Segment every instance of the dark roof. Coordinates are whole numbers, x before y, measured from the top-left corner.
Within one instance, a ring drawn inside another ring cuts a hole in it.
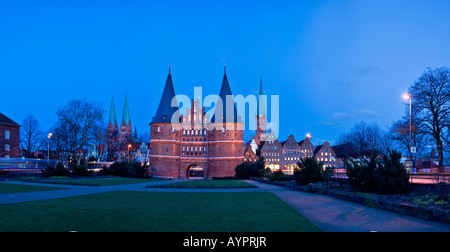
[[[0,124],[5,124],[17,126],[21,126],[6,116],[1,113],[0,114]]]
[[[175,94],[170,71],[169,67],[169,72],[164,89],[158,108],[156,113],[151,123],[171,123],[171,119],[174,113],[178,113],[179,115],[179,108],[178,106],[174,107],[171,106],[172,100],[175,96]]]
[[[231,88],[230,88],[225,69],[224,67],[224,75],[221,88],[220,91],[219,96],[222,101],[222,109],[223,122],[227,122],[242,123],[241,118],[238,116],[236,106],[233,98],[232,101],[231,99],[234,112],[233,118],[231,120],[233,121],[229,121],[227,118],[227,105],[231,107],[231,104],[227,104],[227,96],[232,96]],[[216,102],[216,107],[215,112],[211,119],[211,122],[216,122],[215,118],[216,114],[221,114]]]
[[[315,147],[313,155],[315,156],[318,152],[323,146],[323,144],[321,145],[319,145]]]

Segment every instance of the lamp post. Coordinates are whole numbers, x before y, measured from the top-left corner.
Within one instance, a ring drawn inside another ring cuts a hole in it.
[[[50,138],[52,137],[52,133],[49,133],[48,136],[48,151],[47,164],[49,167],[49,146]]]
[[[128,161],[130,161],[130,152],[131,144],[128,144]]]
[[[404,100],[409,100],[409,115],[410,119],[409,124],[409,152],[411,157],[411,150],[412,144],[411,146],[412,142],[411,144],[412,138],[412,132],[411,127],[412,123],[411,116],[411,109],[412,105],[411,107],[412,101],[411,96],[408,94],[404,94],[403,97]]]
[[[403,99],[405,100],[409,100],[409,137],[409,155],[411,162],[411,166],[412,164],[412,115],[411,111],[412,107],[412,98],[410,94],[407,93],[403,95]],[[413,171],[413,167],[409,167],[411,168],[411,174]],[[415,161],[414,163],[414,169],[415,167]],[[411,177],[411,183],[412,181],[412,175]]]

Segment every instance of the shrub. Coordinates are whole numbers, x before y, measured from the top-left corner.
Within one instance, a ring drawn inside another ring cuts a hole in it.
[[[138,162],[132,161],[130,162],[116,162],[112,164],[109,168],[104,167],[102,170],[101,174],[104,175],[111,175],[125,177],[148,177],[148,168],[147,166],[143,166]]]
[[[264,158],[260,157],[258,161],[254,162],[244,162],[236,166],[235,170],[237,179],[238,178],[245,179],[247,179],[250,177],[260,177],[265,175],[265,165]]]
[[[389,156],[383,155],[383,162],[376,162],[377,153],[372,153],[369,161],[365,160],[360,163],[352,160],[351,164],[347,164],[347,175],[349,178],[349,182],[357,191],[366,192],[375,192],[383,194],[389,194],[406,193],[410,191],[409,177],[404,167],[400,162],[401,152],[388,150]]]
[[[288,178],[281,170],[277,170],[273,172],[271,172],[271,173],[267,175],[269,179],[271,182],[274,181],[287,181],[288,179]]]
[[[88,177],[92,176],[93,172],[92,170],[88,170],[88,168],[87,166],[83,164],[78,165],[77,166],[75,162],[71,162],[70,164],[69,162],[69,168],[72,176],[83,176]]]
[[[67,168],[65,168],[63,164],[60,161],[56,166],[55,168],[51,167],[52,166],[47,166],[47,168],[42,169],[42,175],[45,177],[62,176],[64,177],[69,176],[70,172]]]
[[[331,177],[331,169],[329,168],[323,169],[323,162],[318,162],[314,157],[308,157],[304,159],[297,163],[297,167],[294,172],[294,177],[296,181],[299,185],[307,185],[311,183],[315,183],[320,182],[329,181]]]

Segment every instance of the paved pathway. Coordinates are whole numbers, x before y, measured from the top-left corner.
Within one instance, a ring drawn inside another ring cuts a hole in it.
[[[428,221],[383,210],[365,207],[359,204],[334,198],[329,196],[313,194],[299,191],[292,191],[286,188],[262,183],[254,181],[245,181],[257,186],[259,188],[217,189],[184,189],[162,188],[146,188],[147,185],[165,184],[179,182],[178,180],[162,181],[110,186],[81,186],[69,185],[37,184],[44,186],[50,186],[66,188],[67,189],[8,194],[0,194],[0,204],[4,204],[20,202],[82,195],[102,192],[115,191],[183,192],[253,192],[257,191],[273,193],[288,204],[325,231],[330,232],[368,232],[372,231],[387,232],[450,232],[450,225],[442,223]],[[17,182],[5,182],[7,183],[36,185],[36,183]]]

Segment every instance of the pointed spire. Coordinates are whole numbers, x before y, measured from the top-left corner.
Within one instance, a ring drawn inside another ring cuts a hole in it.
[[[135,124],[134,137],[136,140],[138,138],[137,131],[137,127]]]
[[[125,99],[123,112],[122,119],[122,124],[124,121],[127,126],[128,126],[130,122],[130,115],[128,103],[127,97],[127,93],[126,92]]]
[[[110,109],[109,122],[111,123],[112,127],[117,127],[117,119],[115,109],[114,100],[112,96]]]
[[[264,93],[263,90],[262,80],[262,76],[261,74],[260,84],[258,102],[257,116],[262,116],[267,115],[266,110],[266,103],[264,99],[263,98]]]
[[[169,71],[166,82],[160,102],[158,108],[154,117],[151,123],[171,123],[171,120],[174,113],[179,113],[179,108],[177,107],[172,107],[172,98],[176,101],[174,89],[171,75],[170,66],[169,67]]]
[[[227,78],[225,64],[224,65],[224,75],[221,88],[220,91],[219,96],[222,101],[223,110],[222,113],[223,118],[222,122],[241,122],[241,120],[237,113],[236,104],[235,106],[234,99],[232,100],[232,104],[228,104],[229,108],[229,112],[232,108],[234,111],[233,121],[228,121],[227,118],[226,114],[227,110],[227,96],[232,96],[231,87],[230,89],[229,83]],[[216,110],[211,120],[214,124],[215,120],[215,116],[216,114],[220,114],[220,112],[216,106]]]

